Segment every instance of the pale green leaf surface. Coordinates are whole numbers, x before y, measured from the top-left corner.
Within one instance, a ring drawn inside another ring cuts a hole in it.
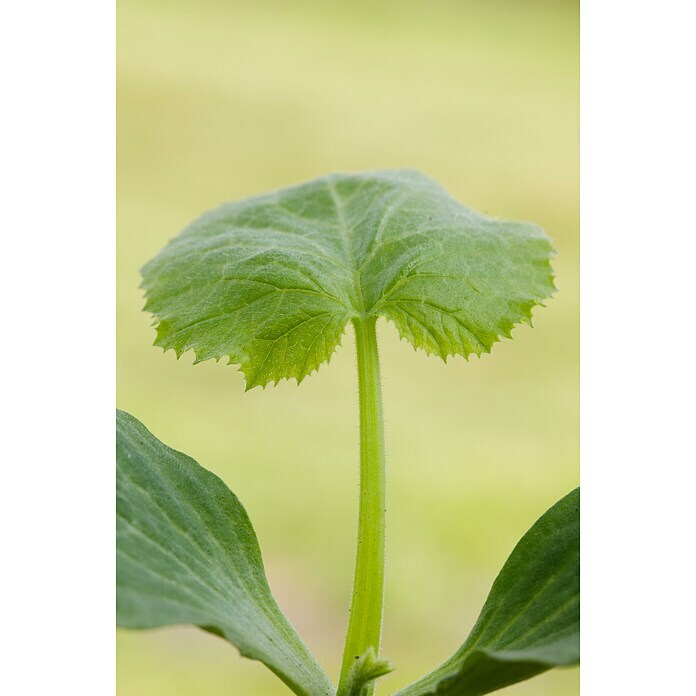
[[[154,437],[138,420],[126,413],[117,411],[117,618],[119,626],[129,628],[150,628],[175,624],[192,624],[223,637],[237,647],[242,655],[263,662],[297,694],[305,696],[327,696],[335,692],[331,682],[287,620],[272,597],[265,575],[256,536],[244,508],[222,481],[189,457],[166,446]]]
[[[370,687],[374,681],[387,674],[395,670],[389,660],[377,657],[374,648],[370,647],[363,655],[355,656],[355,661],[350,670],[345,690],[346,696],[365,696],[370,693]]]
[[[222,206],[200,217],[142,269],[147,311],[153,313],[157,327],[156,345],[181,353],[193,349],[197,361],[227,357],[231,363],[240,364],[249,388],[286,378],[303,379],[331,357],[349,320],[379,314],[394,322],[400,334],[418,348],[442,357],[485,353],[518,323],[531,321],[531,309],[553,293],[550,241],[540,228],[530,223],[507,222],[484,217],[460,204],[435,182],[414,170],[397,170],[355,174],[333,174],[297,186]]]
[[[397,696],[479,696],[532,677],[553,667],[577,664],[579,660],[580,589],[579,584],[579,489],[575,489],[546,512],[520,540],[497,577],[479,617],[467,640],[451,658],[420,680],[398,692]]]

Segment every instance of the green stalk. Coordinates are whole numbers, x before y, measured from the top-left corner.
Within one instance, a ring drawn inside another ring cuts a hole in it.
[[[349,674],[352,666],[369,648],[373,648],[375,656],[379,654],[383,607],[385,542],[385,461],[383,415],[380,372],[376,333],[376,316],[353,320],[356,338],[360,408],[360,497],[357,550],[351,607],[337,696],[349,696]],[[369,682],[366,696],[372,695],[375,682]]]

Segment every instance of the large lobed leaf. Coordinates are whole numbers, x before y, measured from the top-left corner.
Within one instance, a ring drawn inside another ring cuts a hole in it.
[[[479,617],[467,640],[451,658],[425,677],[400,691],[396,696],[479,696],[534,676],[553,667],[579,663],[579,610],[580,598],[579,575],[579,489],[575,489],[546,512],[520,540],[495,581]]]
[[[297,694],[304,696],[329,696],[335,692],[331,682],[287,620],[272,597],[265,575],[256,537],[246,512],[238,500],[220,479],[187,456],[166,446],[157,439],[135,418],[124,412],[117,411],[117,619],[120,626],[130,628],[150,628],[174,624],[193,624],[223,637],[237,647],[242,655],[263,662]]]
[[[550,262],[553,249],[543,230],[533,224],[500,221],[484,217],[460,204],[435,182],[415,171],[398,170],[349,175],[335,174],[254,198],[224,205],[195,221],[142,269],[147,310],[154,315],[157,326],[156,344],[179,355],[191,348],[199,361],[227,356],[231,363],[240,363],[248,388],[289,377],[300,381],[330,358],[349,320],[379,314],[393,321],[401,335],[417,347],[441,357],[486,353],[519,322],[531,322],[531,310],[554,292]]]

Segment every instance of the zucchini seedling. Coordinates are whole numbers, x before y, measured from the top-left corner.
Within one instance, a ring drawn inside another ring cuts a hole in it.
[[[351,175],[329,175],[304,184],[221,207],[202,216],[168,244],[142,271],[147,310],[155,317],[158,345],[179,355],[193,349],[196,362],[226,357],[243,371],[247,389],[294,377],[299,383],[331,358],[349,322],[353,325],[357,354],[360,413],[360,478],[358,540],[352,599],[338,687],[334,685],[294,630],[271,595],[253,527],[242,505],[223,482],[190,458],[165,446],[132,416],[117,412],[117,613],[119,626],[139,629],[188,622],[227,639],[245,656],[263,662],[295,693],[305,696],[372,696],[377,679],[393,669],[380,652],[385,570],[385,450],[376,322],[381,315],[393,323],[401,336],[416,348],[441,357],[484,353],[521,322],[531,323],[531,311],[553,293],[552,244],[537,225],[489,219],[461,205],[432,180],[414,171],[384,171]],[[554,668],[579,662],[579,492],[577,488],[546,512],[523,537],[497,577],[476,624],[459,650],[431,673],[398,692],[398,696],[478,696]]]

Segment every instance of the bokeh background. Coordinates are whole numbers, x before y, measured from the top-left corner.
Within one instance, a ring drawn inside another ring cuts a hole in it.
[[[358,408],[353,336],[350,329],[331,363],[297,388],[294,382],[244,393],[241,374],[222,364],[199,364],[152,347],[154,332],[142,308],[138,269],[193,218],[215,205],[336,171],[413,166],[435,178],[461,201],[492,216],[533,221],[543,226],[557,244],[557,296],[535,315],[535,328],[521,327],[483,359],[437,361],[399,341],[393,326],[379,323],[388,451],[388,561],[383,652],[398,669],[380,682],[380,693],[391,693],[448,657],[466,637],[495,575],[520,536],[543,511],[578,483],[579,436],[578,351],[579,104],[577,2],[290,2],[118,2],[118,406],[136,415],[164,442],[187,453],[223,478],[243,501],[256,527],[273,592],[297,629],[333,678],[337,677],[350,595],[357,516]],[[118,634],[118,696],[273,696],[289,692],[262,664],[242,659],[228,643],[191,627]],[[572,696],[578,693],[578,670],[557,670],[499,693],[533,696]]]

